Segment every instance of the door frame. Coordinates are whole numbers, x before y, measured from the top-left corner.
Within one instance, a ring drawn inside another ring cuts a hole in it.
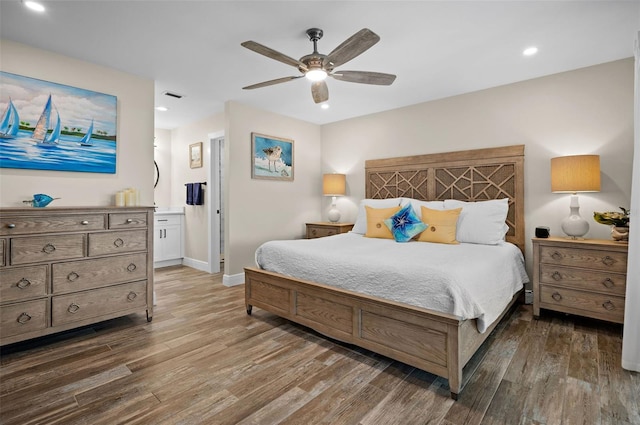
[[[224,131],[208,133],[209,142],[208,147],[209,166],[207,179],[210,185],[205,193],[206,201],[209,206],[208,223],[209,232],[208,239],[208,273],[220,273],[220,212],[220,201],[222,194],[220,190],[219,168],[218,165],[221,159],[220,154],[219,144],[220,139],[224,139]]]

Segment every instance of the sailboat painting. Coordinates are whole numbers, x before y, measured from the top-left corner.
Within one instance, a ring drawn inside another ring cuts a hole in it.
[[[0,146],[0,168],[15,168],[40,170],[103,173],[115,174],[117,158],[117,98],[111,95],[0,71]]]

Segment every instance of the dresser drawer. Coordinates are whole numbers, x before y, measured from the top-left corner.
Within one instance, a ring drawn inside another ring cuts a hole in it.
[[[567,286],[579,290],[587,290],[605,293],[624,297],[626,290],[626,275],[607,272],[602,272],[584,269],[579,269],[545,264],[540,266],[540,281],[541,283]]]
[[[97,233],[89,234],[89,256],[98,256],[108,254],[114,254],[138,251],[143,251],[147,249],[147,230],[134,230],[132,231],[121,231]]]
[[[99,214],[61,215],[55,215],[51,215],[36,217],[0,217],[0,235],[9,235],[64,232],[77,231],[86,231],[101,230],[105,229],[105,214]]]
[[[145,307],[146,303],[146,280],[87,291],[57,296],[52,297],[52,325],[56,326],[128,310]]]
[[[147,255],[143,253],[120,256],[52,264],[52,290],[54,294],[95,288],[113,284],[145,279],[147,277],[146,268]]]
[[[15,301],[39,297],[47,295],[47,270],[48,266],[44,265],[39,266],[23,267],[0,270],[0,302],[4,302]]]
[[[542,308],[550,308],[559,311],[563,311],[615,322],[619,323],[623,323],[624,319],[624,307],[625,301],[624,297],[609,296],[605,294],[601,294],[581,291],[558,287],[543,285],[541,287],[540,299]],[[581,310],[578,312],[573,310]]]
[[[2,331],[1,336],[5,338],[24,333],[45,329],[47,326],[47,309],[48,299],[40,299],[42,300],[27,301],[14,304],[0,306],[0,323]]]
[[[147,227],[147,213],[113,213],[109,215],[109,229],[141,228]]]
[[[618,252],[590,249],[565,248],[560,247],[542,246],[540,250],[540,262],[546,264],[552,264],[586,268],[598,270],[605,270],[623,273],[626,273],[627,267],[627,254],[622,252]]]
[[[80,258],[84,256],[85,248],[85,235],[81,234],[74,234],[70,235],[55,235],[14,238],[10,239],[10,261],[12,265],[26,264],[31,263],[68,259]]]

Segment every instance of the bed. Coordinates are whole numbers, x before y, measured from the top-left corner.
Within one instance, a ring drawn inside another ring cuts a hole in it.
[[[308,327],[330,337],[362,347],[448,379],[452,399],[457,399],[463,384],[462,370],[465,365],[520,296],[519,291],[486,323],[479,323],[477,319],[466,319],[460,315],[442,312],[379,296],[341,288],[339,281],[329,284],[254,267],[245,268],[245,302],[247,311],[250,315],[254,306]],[[508,204],[506,240],[524,251],[524,145],[395,158],[369,160],[365,162],[366,199],[407,198],[428,201],[436,201],[454,199],[462,201],[479,201],[508,198]],[[324,238],[352,237],[347,234]]]

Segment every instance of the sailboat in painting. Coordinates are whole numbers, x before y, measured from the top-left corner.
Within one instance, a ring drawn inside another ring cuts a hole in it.
[[[14,138],[17,136],[19,129],[19,117],[16,109],[11,99],[9,99],[9,102],[0,122],[0,138],[5,139],[9,139]]]
[[[61,131],[61,122],[59,114],[56,109],[57,120],[53,131],[49,134],[47,134],[49,129],[50,123],[52,106],[51,95],[49,95],[47,102],[40,117],[37,122],[32,135],[32,139],[43,145],[58,145]]]
[[[89,128],[84,136],[79,143],[82,146],[86,146],[88,147],[93,146],[93,142],[91,139],[92,134],[93,130],[94,120],[93,122],[93,118]]]

